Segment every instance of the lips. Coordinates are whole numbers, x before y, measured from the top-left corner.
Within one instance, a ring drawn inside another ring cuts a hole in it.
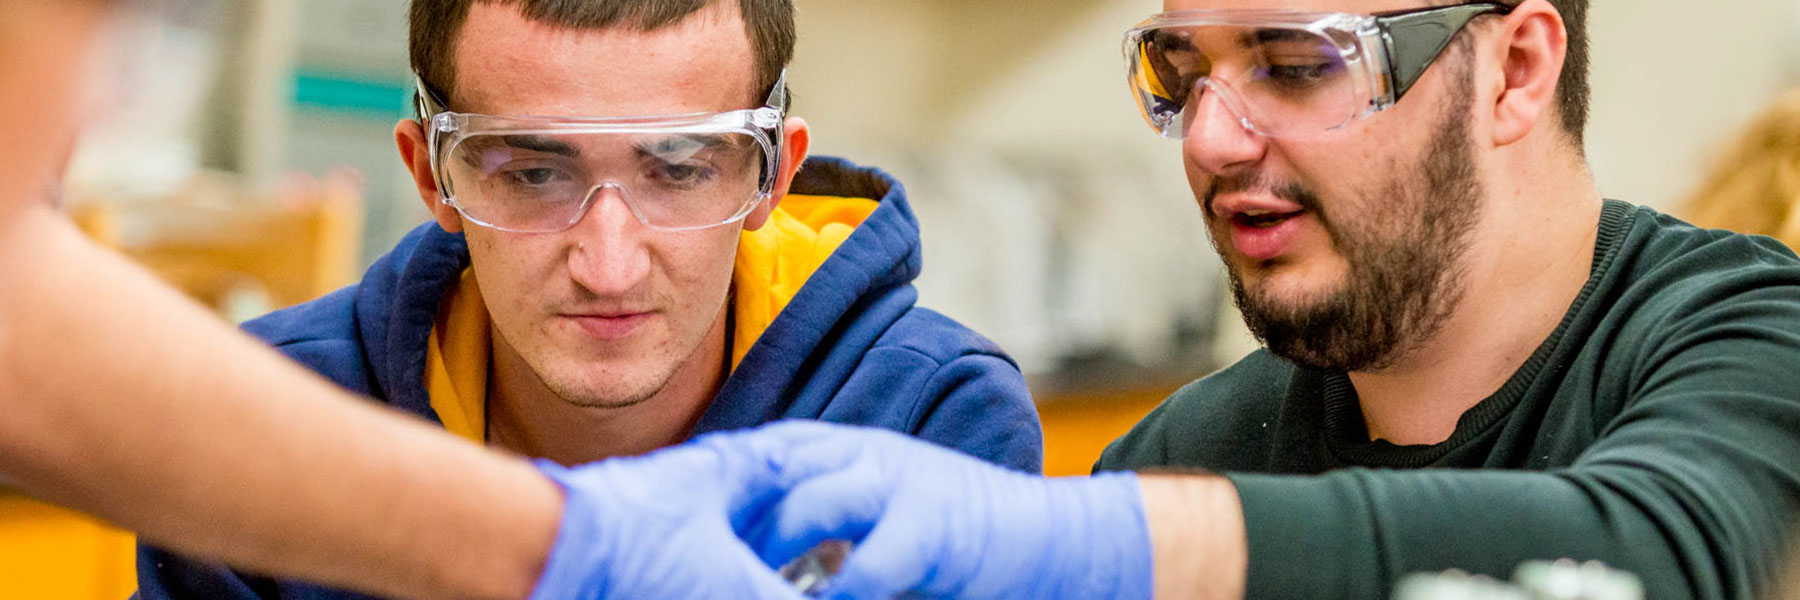
[[[614,341],[628,337],[639,330],[653,318],[656,312],[618,312],[575,314],[564,314],[560,317],[571,322],[587,335],[605,341]]]
[[[1301,214],[1305,211],[1281,212],[1271,212],[1259,210],[1236,213],[1232,218],[1234,224],[1245,227],[1256,228],[1269,228],[1274,227],[1288,219]]]
[[[1279,257],[1290,249],[1304,224],[1312,217],[1300,204],[1269,195],[1250,195],[1234,194],[1216,197],[1212,204],[1212,212],[1218,218],[1226,220],[1230,226],[1231,246],[1246,257],[1253,260],[1264,261]]]
[[[1232,219],[1231,230],[1232,247],[1249,259],[1260,261],[1272,260],[1286,253],[1292,247],[1302,228],[1303,223],[1311,218],[1307,212],[1257,217],[1240,217]]]

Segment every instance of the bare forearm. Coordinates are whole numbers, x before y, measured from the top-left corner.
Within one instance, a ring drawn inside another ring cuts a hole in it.
[[[1244,523],[1236,489],[1221,476],[1143,475],[1138,479],[1153,548],[1155,597],[1214,600],[1237,600],[1244,596],[1247,556]]]
[[[48,208],[25,208],[0,227],[0,473],[26,492],[112,520],[168,547],[260,571],[405,597],[521,597],[528,593],[555,536],[562,502],[558,488],[522,461],[510,460],[352,398],[234,331],[114,255],[89,245]]]

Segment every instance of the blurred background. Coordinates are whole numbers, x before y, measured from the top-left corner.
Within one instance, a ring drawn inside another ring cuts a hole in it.
[[[923,229],[926,254],[920,301],[992,337],[1015,356],[1030,380],[1045,420],[1050,474],[1085,473],[1102,448],[1169,392],[1256,347],[1238,322],[1181,169],[1178,143],[1156,137],[1141,120],[1126,91],[1119,43],[1122,32],[1161,7],[1154,0],[798,0],[800,39],[790,78],[795,112],[813,125],[815,151],[885,168],[905,183]],[[370,262],[428,216],[394,151],[393,124],[406,115],[411,78],[406,56],[406,2],[399,0],[195,0],[161,19],[122,24],[107,74],[112,90],[69,165],[66,201],[73,216],[98,240],[128,253],[231,320],[244,320],[353,282]],[[1594,110],[1588,138],[1591,164],[1605,195],[1675,212],[1744,123],[1785,90],[1800,86],[1800,1],[1720,0],[1704,3],[1647,3],[1601,0],[1592,10]],[[133,588],[128,535],[0,493],[0,597],[121,598]]]

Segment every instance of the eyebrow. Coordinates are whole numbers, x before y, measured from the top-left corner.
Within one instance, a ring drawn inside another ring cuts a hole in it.
[[[1187,36],[1179,35],[1172,33],[1159,31],[1148,41],[1153,47],[1171,51],[1179,51],[1192,50],[1195,48],[1193,43]]]
[[[675,149],[670,146],[678,141],[693,143],[699,146],[695,151],[712,149],[724,146],[736,147],[743,145],[736,141],[743,136],[733,136],[721,134],[674,134],[653,140],[641,141],[634,143],[634,151],[639,158],[653,157],[665,154]]]
[[[1239,42],[1241,47],[1248,49],[1264,44],[1287,42],[1306,42],[1318,40],[1316,35],[1303,30],[1280,28],[1264,28],[1245,33],[1240,38]]]
[[[569,143],[546,136],[536,135],[509,135],[501,137],[504,144],[513,148],[559,155],[575,158],[580,156],[581,151]]]
[[[497,142],[492,138],[486,138],[486,144],[472,141],[469,145],[479,151],[463,154],[463,159],[472,167],[481,168],[481,149],[512,148],[561,156],[578,160],[582,154],[580,148],[568,142],[551,136],[519,134],[499,136]],[[681,141],[692,144],[694,153],[724,146],[738,147],[743,145],[738,139],[742,137],[720,134],[674,134],[652,140],[637,141],[633,145],[633,152],[638,159],[653,158],[664,155],[676,150],[671,144]]]
[[[500,135],[497,142],[493,137],[485,136],[474,138],[465,143],[473,152],[460,152],[463,162],[472,168],[483,169],[491,165],[483,165],[487,151],[505,148],[514,148],[578,159],[581,153],[579,149],[566,142],[542,135],[521,135]]]

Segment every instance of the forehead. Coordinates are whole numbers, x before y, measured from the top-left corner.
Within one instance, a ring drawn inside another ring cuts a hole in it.
[[[753,107],[754,66],[747,36],[735,2],[715,2],[675,24],[648,33],[621,25],[600,29],[573,29],[529,20],[516,7],[475,1],[454,45],[454,84],[449,101],[457,111],[510,116],[637,116],[727,111]]]

